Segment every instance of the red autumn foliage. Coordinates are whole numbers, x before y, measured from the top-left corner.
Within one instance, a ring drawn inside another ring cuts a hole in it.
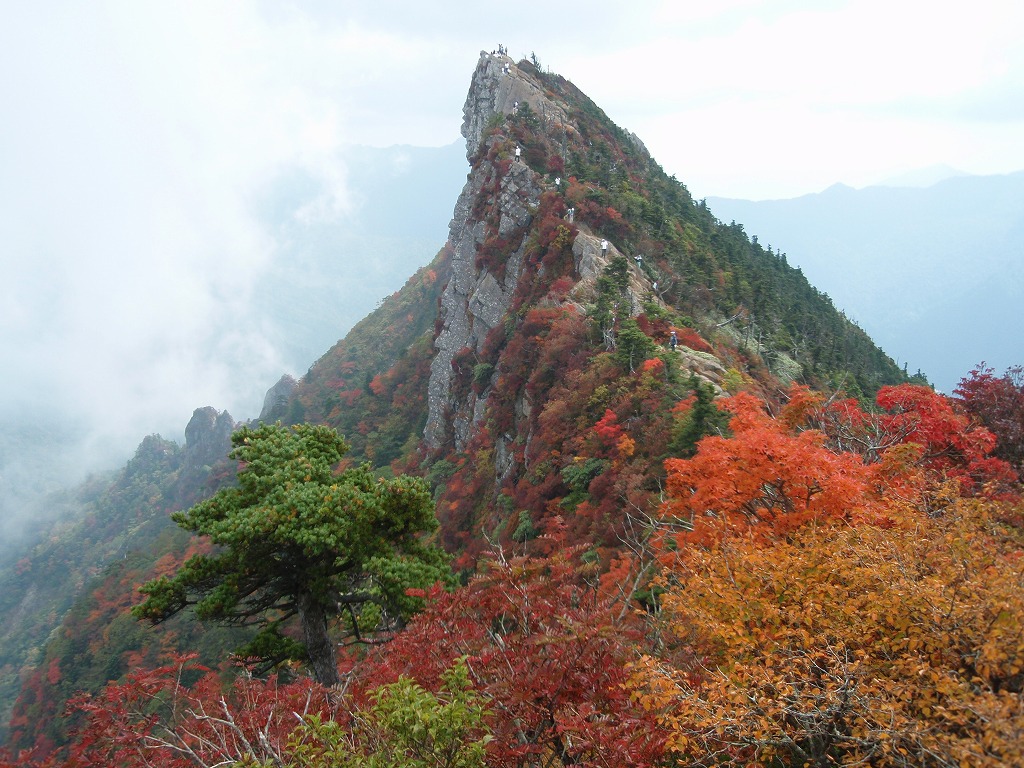
[[[623,429],[618,423],[616,414],[610,409],[606,409],[604,416],[594,425],[594,432],[605,446],[610,448],[615,446],[623,435]]]
[[[657,340],[667,343],[671,331],[671,327],[668,319],[662,317],[650,318],[646,314],[642,314],[636,317],[637,324],[641,331],[651,338]]]
[[[385,380],[383,376],[378,373],[371,380],[369,386],[372,393],[377,396],[380,396],[384,394],[386,389]]]
[[[427,689],[435,688],[442,673],[463,656],[477,689],[486,694],[495,715],[492,725],[494,739],[488,747],[488,765],[513,767],[530,764],[594,766],[616,765],[645,766],[659,764],[665,739],[654,715],[634,706],[624,685],[633,645],[643,639],[639,628],[617,600],[599,592],[573,560],[562,534],[556,534],[551,556],[540,559],[492,557],[466,587],[450,594],[436,589],[429,595],[427,608],[362,671],[364,685],[376,686],[408,674]]]
[[[81,695],[71,706],[86,716],[85,726],[80,728],[63,765],[69,768],[148,768],[157,764],[165,768],[183,768],[201,765],[232,764],[246,756],[278,764],[285,751],[289,736],[299,721],[295,718],[315,715],[323,718],[340,717],[329,691],[306,677],[286,684],[273,677],[263,681],[243,673],[225,690],[221,677],[196,664],[193,655],[183,655],[167,665],[130,674],[123,682],[111,685],[95,696]]]
[[[679,343],[691,349],[703,352],[713,353],[715,349],[693,329],[688,327],[681,328],[673,328],[676,332]]]
[[[743,392],[719,402],[733,414],[729,425],[733,437],[707,436],[700,441],[693,459],[666,459],[668,499],[663,506],[662,515],[690,523],[698,537],[723,526],[748,528],[760,536],[774,536],[815,519],[849,519],[865,513],[870,506],[871,473],[858,455],[832,452],[825,445],[825,435],[814,429],[791,434],[784,423],[769,416],[761,400]]]
[[[647,374],[656,376],[664,374],[666,369],[664,361],[659,358],[654,358],[645,361],[641,366],[640,370],[642,374]]]
[[[954,391],[958,404],[976,421],[993,433],[996,439],[994,455],[1010,463],[1020,478],[1024,473],[1024,369],[1021,365],[1009,367],[1002,376],[996,376],[994,370],[982,363],[963,378]]]
[[[925,386],[904,384],[880,388],[875,400],[882,410],[878,412],[866,412],[852,399],[834,401],[824,405],[816,412],[809,403],[802,418],[812,420],[826,433],[833,449],[858,452],[868,464],[880,462],[895,447],[917,446],[918,454],[911,460],[919,469],[933,478],[946,478],[956,481],[966,493],[1003,492],[1017,480],[1009,464],[991,454],[996,443],[994,435],[983,427],[973,426],[967,416],[957,411],[952,400]],[[902,450],[903,462],[911,457],[907,450]]]

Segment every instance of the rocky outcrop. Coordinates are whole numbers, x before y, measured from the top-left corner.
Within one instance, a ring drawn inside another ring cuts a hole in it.
[[[185,430],[185,472],[209,466],[226,457],[231,448],[231,436],[237,425],[227,411],[219,412],[213,407],[208,406],[195,410]]]
[[[677,350],[680,362],[680,369],[695,376],[701,381],[711,385],[716,397],[724,395],[723,383],[727,373],[721,362],[716,356],[680,345]]]
[[[495,115],[511,115],[518,106],[526,105],[550,128],[563,128],[573,130],[568,124],[563,107],[546,96],[544,86],[532,75],[530,65],[520,66],[509,57],[481,52],[481,56],[473,76],[470,89],[464,106],[462,131],[467,143],[467,157],[472,159]]]
[[[571,294],[572,299],[582,304],[592,301],[596,295],[596,283],[601,274],[614,257],[624,256],[613,243],[609,242],[607,251],[601,248],[602,239],[585,231],[580,231],[573,243],[572,247],[576,271],[579,277],[579,281]],[[665,304],[655,295],[652,282],[636,263],[635,257],[629,259],[631,265],[627,290],[630,302],[630,316],[641,314],[643,301],[651,301],[661,305]]]
[[[462,133],[466,140],[467,157],[475,164],[456,204],[448,242],[452,258],[452,274],[441,298],[441,328],[435,342],[436,354],[432,362],[428,391],[428,416],[424,432],[427,448],[436,449],[450,441],[455,450],[463,450],[485,412],[486,386],[481,396],[473,389],[454,387],[456,377],[467,373],[453,369],[457,356],[473,361],[482,352],[489,331],[505,321],[515,291],[523,277],[524,254],[533,217],[545,188],[554,188],[552,179],[544,177],[516,154],[516,144],[498,129],[506,117],[527,108],[548,133],[563,131],[565,135],[579,135],[568,121],[564,106],[548,96],[533,67],[525,62],[520,66],[505,56],[482,53],[465,103]],[[570,299],[582,305],[593,299],[595,282],[610,259],[620,254],[613,244],[603,253],[600,240],[582,226],[573,245],[576,271],[581,280]],[[642,301],[654,299],[650,281],[639,267],[633,267],[630,279],[631,314],[639,314]],[[500,262],[494,263],[495,250],[500,251]]]
[[[466,139],[468,157],[478,158],[457,202],[451,224],[448,244],[452,254],[451,277],[441,297],[442,328],[435,342],[436,351],[428,387],[428,417],[424,433],[428,448],[437,448],[451,438],[457,450],[464,448],[471,434],[472,425],[483,416],[483,402],[473,391],[461,398],[453,397],[454,359],[465,348],[479,354],[489,331],[503,321],[522,274],[527,235],[545,183],[540,175],[514,154],[514,150],[503,137],[485,138],[486,130],[496,115],[509,114],[520,104],[529,103],[536,114],[555,115],[564,120],[564,112],[546,97],[539,83],[525,70],[518,67],[508,58],[484,53],[478,63],[464,109],[463,135]],[[500,263],[484,263],[479,256],[489,238],[504,254]]]
[[[285,374],[276,384],[267,391],[258,421],[266,423],[272,423],[283,419],[287,411],[291,395],[297,386],[297,382],[292,376]]]

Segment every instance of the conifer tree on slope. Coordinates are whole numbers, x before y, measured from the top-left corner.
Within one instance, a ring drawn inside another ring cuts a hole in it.
[[[423,541],[421,535],[437,528],[432,499],[424,482],[416,478],[376,479],[367,464],[335,474],[333,468],[349,448],[341,436],[330,428],[305,424],[285,428],[279,424],[241,429],[233,435],[231,457],[240,461],[237,487],[223,489],[209,499],[172,516],[180,527],[207,538],[217,547],[213,554],[195,554],[171,577],[160,577],[140,587],[146,599],[132,612],[157,624],[191,605],[200,620],[261,627],[255,639],[238,652],[277,663],[286,659],[309,660],[316,681],[331,686],[339,682],[333,641],[329,631],[331,620],[340,615],[352,641],[367,641],[375,628],[399,626],[420,601],[405,594],[409,588],[425,588],[449,576],[446,555]],[[279,631],[295,616],[302,627],[303,644],[288,638]]]

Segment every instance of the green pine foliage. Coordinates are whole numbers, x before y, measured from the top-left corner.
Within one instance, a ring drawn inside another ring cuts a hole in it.
[[[338,684],[337,660],[329,627],[339,615],[347,622],[348,638],[356,642],[401,626],[421,602],[407,593],[409,588],[425,588],[445,579],[449,569],[444,555],[421,538],[438,526],[425,482],[415,478],[377,479],[366,464],[335,474],[334,469],[349,448],[335,430],[319,425],[302,424],[289,427],[273,425],[239,429],[232,437],[232,457],[240,462],[237,484],[172,517],[181,528],[208,539],[216,551],[192,555],[174,574],[153,579],[139,588],[146,600],[133,608],[134,616],[160,623],[192,605],[197,619],[228,625],[260,627],[257,637],[240,652],[244,655],[255,652],[272,664],[291,659],[309,662],[317,680],[326,685]],[[301,625],[302,644],[283,634],[292,618]]]
[[[728,424],[730,416],[727,412],[720,410],[714,405],[715,393],[710,384],[698,380],[695,375],[690,377],[689,385],[692,390],[692,404],[683,417],[678,420],[673,430],[669,451],[674,457],[689,458],[695,455],[698,441],[709,434],[725,436],[729,435]]]

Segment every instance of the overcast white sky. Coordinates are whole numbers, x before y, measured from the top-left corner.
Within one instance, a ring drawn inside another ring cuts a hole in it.
[[[281,247],[254,204],[276,177],[297,169],[318,179],[324,193],[300,215],[327,219],[347,209],[346,146],[350,144],[442,146],[458,140],[462,104],[479,52],[503,42],[515,57],[535,52],[542,65],[571,79],[620,125],[639,135],[659,162],[699,196],[778,198],[818,191],[838,181],[860,187],[915,169],[943,163],[972,174],[1024,170],[1024,5],[1017,0],[924,1],[880,0],[654,0],[514,3],[313,0],[288,4],[247,0],[68,2],[42,1],[7,4],[0,27],[0,348],[3,359],[0,419],[48,404],[52,414],[75,414],[104,443],[129,450],[148,432],[179,433],[194,407],[210,404],[250,418],[283,368],[248,300],[252,285]]]

